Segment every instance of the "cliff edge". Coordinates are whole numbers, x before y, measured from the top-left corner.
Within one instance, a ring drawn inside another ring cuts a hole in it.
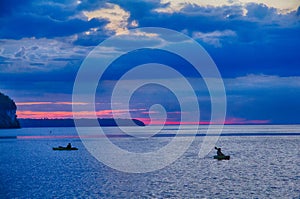
[[[17,118],[16,112],[17,108],[16,105],[12,99],[5,95],[0,92],[0,129],[15,128],[20,128],[20,126],[19,122]]]

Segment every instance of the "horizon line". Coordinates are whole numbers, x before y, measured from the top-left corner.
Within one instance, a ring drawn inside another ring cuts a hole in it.
[[[150,125],[166,125],[170,126],[175,125],[299,125],[300,123],[278,123],[272,122],[268,120],[249,120],[239,121],[233,122],[235,121],[227,121],[223,122],[225,123],[213,122],[206,121],[190,122],[170,121],[165,122],[163,121],[153,121]],[[74,118],[48,118],[44,117],[46,118],[17,118],[20,120],[74,120]],[[99,117],[96,119],[121,119],[134,120],[138,120],[142,122],[146,125],[148,125],[151,123],[147,119],[149,118],[111,118],[113,117],[107,118],[103,118]],[[96,118],[79,118],[81,121],[81,119],[85,120],[92,120]]]

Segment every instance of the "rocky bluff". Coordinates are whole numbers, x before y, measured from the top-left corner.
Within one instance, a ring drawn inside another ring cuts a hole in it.
[[[16,105],[12,99],[5,95],[0,92],[0,129],[11,128],[20,128],[20,126],[19,122],[17,118],[16,111],[17,108]]]

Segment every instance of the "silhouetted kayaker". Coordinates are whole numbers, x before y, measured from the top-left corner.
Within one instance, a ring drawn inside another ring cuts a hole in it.
[[[73,148],[71,147],[71,143],[68,143],[67,147],[65,148],[69,149]]]
[[[220,156],[226,156],[221,152],[221,148],[219,148],[215,147],[215,148],[217,151],[217,155]]]

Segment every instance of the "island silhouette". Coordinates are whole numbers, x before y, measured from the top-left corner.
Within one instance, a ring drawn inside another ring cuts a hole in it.
[[[20,128],[20,124],[17,118],[16,112],[17,108],[16,104],[15,103],[11,98],[4,94],[0,92],[0,129],[15,128]]]

